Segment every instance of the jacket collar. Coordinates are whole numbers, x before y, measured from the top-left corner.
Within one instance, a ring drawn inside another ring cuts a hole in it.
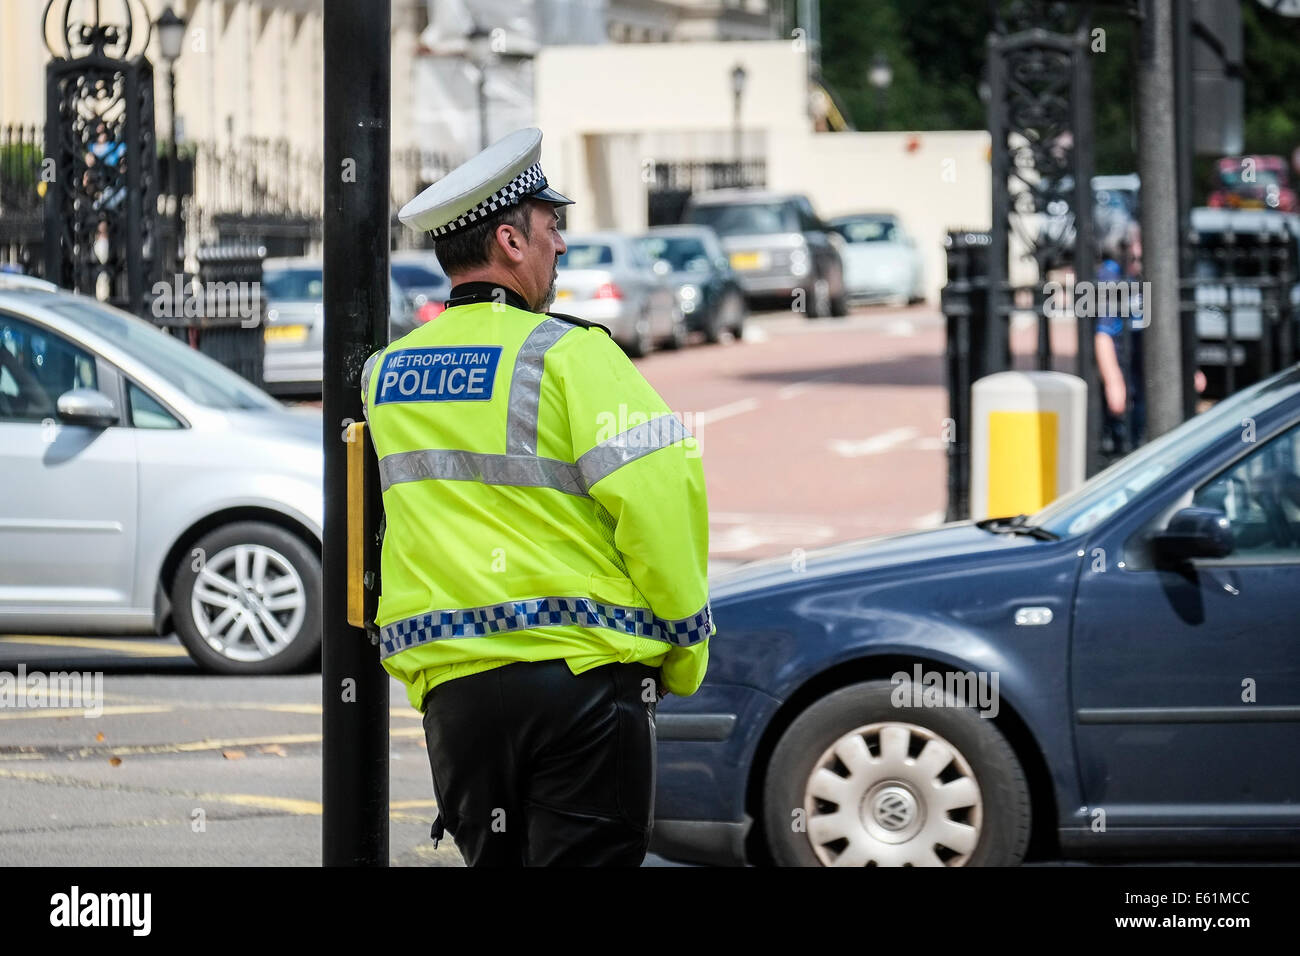
[[[447,308],[474,303],[483,302],[491,303],[504,301],[507,305],[529,312],[533,311],[522,295],[511,288],[498,283],[482,281],[460,283],[453,286],[446,301]]]

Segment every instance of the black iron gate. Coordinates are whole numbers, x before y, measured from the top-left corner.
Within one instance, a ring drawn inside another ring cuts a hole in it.
[[[45,277],[61,286],[102,299],[143,316],[148,313],[148,295],[161,274],[158,216],[158,167],[154,123],[153,67],[143,54],[131,55],[132,48],[144,49],[149,35],[134,30],[130,3],[123,4],[125,23],[101,23],[97,3],[92,24],[72,21],[72,3],[63,3],[59,20],[51,24],[52,1],[45,10],[47,40],[56,26],[63,50],[49,46],[53,58],[46,71],[45,163],[50,164],[45,202]]]

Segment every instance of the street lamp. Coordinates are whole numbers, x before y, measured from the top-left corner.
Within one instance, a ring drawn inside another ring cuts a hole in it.
[[[739,164],[741,160],[741,131],[740,120],[741,102],[747,79],[747,72],[742,65],[737,64],[731,72],[731,77],[733,97],[733,145],[734,157],[738,167],[737,171],[739,175]]]
[[[480,139],[480,149],[486,149],[489,145],[486,87],[487,67],[495,55],[492,49],[492,32],[476,24],[474,28],[467,36],[469,59],[477,71],[477,87]]]
[[[176,104],[175,62],[181,54],[186,30],[186,22],[168,5],[155,23],[158,31],[160,52],[167,64],[169,93],[170,141],[170,152],[167,188],[172,195],[174,205],[174,231],[177,271],[183,271],[182,217],[178,160]]]
[[[886,92],[893,80],[893,72],[887,57],[883,52],[878,51],[873,57],[868,73],[869,84],[876,89],[877,111],[877,127],[882,130],[885,125],[885,102]]]

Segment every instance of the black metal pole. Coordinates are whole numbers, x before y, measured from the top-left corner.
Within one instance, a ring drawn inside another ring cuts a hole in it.
[[[323,861],[326,866],[388,865],[388,761],[389,679],[363,629],[349,627],[346,616],[347,446],[341,436],[348,421],[361,422],[360,374],[366,358],[388,340],[390,86],[390,4],[356,0],[324,0],[324,291],[323,426],[325,459],[324,570],[322,686],[323,701]]]
[[[1197,332],[1195,324],[1195,308],[1188,300],[1194,297],[1194,288],[1183,290],[1194,273],[1194,264],[1190,257],[1190,211],[1192,202],[1194,145],[1192,112],[1194,107],[1193,94],[1191,36],[1194,11],[1192,3],[1183,2],[1174,4],[1175,122],[1177,158],[1178,233],[1180,273],[1179,292],[1179,320],[1183,386],[1183,416],[1188,419],[1194,415],[1197,402],[1194,381],[1196,368]]]
[[[184,268],[180,182],[176,125],[176,99],[175,60],[169,60],[168,64],[170,136],[171,137],[169,171],[167,187],[175,204],[173,226],[175,249],[175,271],[183,274]]]

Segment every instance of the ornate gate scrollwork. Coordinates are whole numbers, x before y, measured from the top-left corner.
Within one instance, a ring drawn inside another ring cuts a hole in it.
[[[141,0],[104,0],[102,6],[121,14],[116,23],[102,21],[100,1],[48,0],[44,14],[45,41],[53,57],[46,70],[46,245],[46,277],[60,286],[91,295],[138,314],[148,314],[147,297],[161,274],[158,213],[158,168],[154,121],[153,66],[143,54],[153,27]]]

